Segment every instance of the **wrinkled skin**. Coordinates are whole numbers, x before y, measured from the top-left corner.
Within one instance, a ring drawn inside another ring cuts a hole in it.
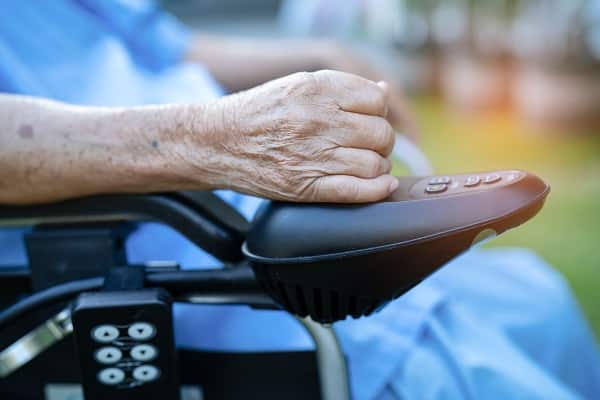
[[[216,185],[268,198],[307,202],[369,202],[384,198],[397,187],[397,180],[389,175],[391,163],[387,157],[393,149],[394,131],[385,118],[387,110],[387,84],[377,83],[346,73],[325,70],[312,73],[298,73],[272,81],[253,89],[224,98],[219,103],[223,117],[223,135],[215,145],[218,151],[227,161],[222,163],[226,170]]]

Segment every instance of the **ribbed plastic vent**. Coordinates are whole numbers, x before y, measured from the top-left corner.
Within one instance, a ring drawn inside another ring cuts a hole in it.
[[[313,320],[323,323],[331,323],[336,321],[345,319],[349,315],[355,318],[368,315],[375,311],[384,301],[379,299],[351,296],[346,295],[334,290],[327,290],[320,288],[308,288],[297,285],[288,285],[281,282],[272,282],[265,287],[275,299],[288,311],[301,317],[310,316]]]

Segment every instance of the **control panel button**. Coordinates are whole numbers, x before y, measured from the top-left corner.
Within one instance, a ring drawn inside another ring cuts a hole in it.
[[[483,183],[488,184],[496,183],[497,182],[501,180],[501,176],[498,174],[488,174],[490,175],[486,175],[483,179]]]
[[[112,341],[119,337],[119,330],[115,326],[111,325],[101,325],[92,329],[92,337],[95,341],[103,343],[107,343]]]
[[[132,338],[136,340],[144,340],[149,339],[153,337],[155,333],[155,329],[153,325],[145,322],[138,322],[131,325],[128,329],[128,335]]]
[[[99,362],[103,364],[112,364],[117,362],[121,360],[122,356],[122,351],[115,347],[101,347],[95,354],[95,359]]]
[[[429,194],[441,193],[447,190],[447,185],[445,184],[436,184],[434,185],[429,185],[425,188],[425,192]]]
[[[451,182],[451,178],[448,176],[443,176],[439,177],[434,177],[429,180],[429,184],[431,185],[444,184],[448,184]]]
[[[160,374],[160,370],[156,367],[152,365],[143,365],[134,369],[132,374],[135,379],[143,382],[147,382],[152,381],[158,378]]]
[[[507,181],[508,182],[512,182],[522,177],[522,174],[517,171],[512,171],[506,175],[503,179]]]
[[[106,385],[115,385],[120,383],[124,380],[125,376],[124,371],[119,368],[107,368],[100,371],[97,376],[98,380],[102,383]]]
[[[481,180],[481,179],[479,176],[475,175],[467,177],[467,178],[464,183],[464,186],[467,187],[474,187],[480,184]]]
[[[142,345],[137,345],[132,348],[130,352],[131,357],[135,360],[140,361],[149,361],[155,358],[158,354],[158,350],[154,346],[146,344],[140,344]]]

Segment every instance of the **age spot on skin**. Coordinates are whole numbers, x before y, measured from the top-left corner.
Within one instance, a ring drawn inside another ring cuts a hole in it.
[[[34,136],[34,130],[32,126],[28,124],[26,124],[20,126],[17,132],[21,139],[32,139]]]

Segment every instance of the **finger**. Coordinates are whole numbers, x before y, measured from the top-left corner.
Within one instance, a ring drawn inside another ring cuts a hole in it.
[[[316,189],[314,193],[312,201],[320,202],[343,203],[355,203],[372,202],[384,199],[397,189],[398,185],[398,180],[394,177],[390,175],[382,175],[373,179],[365,179],[351,176],[341,175],[332,175],[323,177],[315,181]]]
[[[339,113],[337,125],[341,128],[332,130],[328,133],[340,146],[374,150],[386,158],[391,152],[395,142],[395,134],[394,130],[388,121],[381,117],[343,113]]]
[[[363,178],[375,178],[383,174],[387,174],[391,171],[392,165],[391,161],[376,152],[370,150],[350,148],[338,148],[333,150],[331,158],[327,166],[327,172],[331,175],[348,175]]]
[[[337,71],[325,70],[315,72],[315,76],[324,91],[323,94],[332,98],[343,111],[372,115],[385,116],[387,100],[387,93],[384,87],[380,86],[374,82],[356,75]]]

